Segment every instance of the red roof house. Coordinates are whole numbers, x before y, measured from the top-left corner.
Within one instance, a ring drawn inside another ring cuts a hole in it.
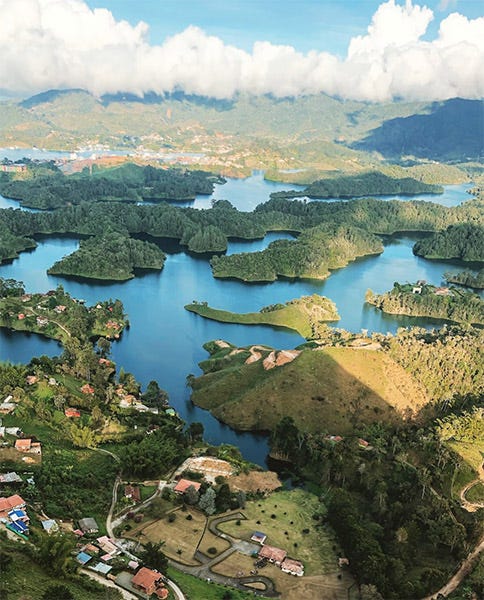
[[[141,501],[141,497],[140,488],[137,486],[126,485],[125,488],[124,493],[125,497],[131,499],[133,502],[138,503]]]
[[[281,569],[283,572],[298,576],[304,575],[304,568],[303,564],[299,561],[289,558],[285,558],[281,565]]]
[[[175,493],[182,494],[186,493],[187,489],[191,486],[195,488],[196,491],[199,491],[201,484],[200,482],[191,481],[186,479],[180,479],[176,486],[174,488]]]
[[[263,545],[259,552],[259,557],[264,558],[278,566],[283,562],[287,555],[286,551],[282,549],[266,545]]]
[[[69,407],[64,410],[64,412],[66,417],[71,418],[78,418],[82,415],[81,414],[79,410],[74,408]]]
[[[25,439],[17,439],[15,442],[15,449],[21,452],[30,452],[32,443],[32,439],[31,438],[27,438]]]
[[[8,497],[0,497],[0,517],[6,517],[9,511],[13,510],[17,510],[25,508],[26,504],[22,497],[16,494]]]
[[[140,590],[149,596],[154,593],[156,593],[156,589],[164,587],[162,580],[162,574],[156,571],[143,567],[131,578],[131,583],[135,588]]]

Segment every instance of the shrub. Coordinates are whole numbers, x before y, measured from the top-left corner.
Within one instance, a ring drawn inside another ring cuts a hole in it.
[[[170,513],[168,516],[168,522],[171,523],[175,521],[176,519],[176,515],[174,513]]]
[[[191,521],[193,518],[194,517],[190,514],[189,513],[186,517],[186,521],[187,520]]]
[[[217,553],[217,549],[214,547],[210,547],[207,549],[207,553],[211,555],[216,555]]]

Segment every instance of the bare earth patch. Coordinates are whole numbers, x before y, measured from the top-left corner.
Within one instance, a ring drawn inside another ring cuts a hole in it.
[[[248,473],[243,473],[230,477],[228,480],[230,487],[236,490],[242,490],[248,492],[271,492],[281,487],[282,484],[278,477],[277,473],[270,471],[251,471]]]

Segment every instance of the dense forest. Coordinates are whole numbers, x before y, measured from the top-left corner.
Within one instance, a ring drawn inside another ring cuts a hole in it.
[[[443,275],[448,283],[452,283],[476,289],[484,289],[484,269],[481,269],[477,274],[473,274],[473,273],[469,271],[453,272],[447,272]]]
[[[484,226],[481,218],[481,222],[466,223],[450,226],[444,231],[439,232],[428,238],[420,241],[416,243],[413,249],[413,253],[431,259],[454,258],[466,261],[484,261]]]
[[[402,314],[419,317],[425,317],[445,319],[449,321],[484,325],[484,301],[476,294],[456,288],[437,288],[429,284],[422,285],[402,284],[395,282],[392,290],[380,295],[374,294],[369,290],[366,295],[366,301],[387,313],[394,314]]]
[[[40,209],[52,209],[88,202],[126,201],[133,202],[147,200],[154,201],[167,200],[192,201],[197,194],[212,194],[215,181],[222,183],[223,179],[205,171],[155,168],[151,166],[139,166],[128,162],[118,167],[110,169],[99,169],[95,167],[92,176],[87,168],[82,173],[66,176],[58,168],[47,175],[36,167],[31,169],[25,177],[3,175],[0,179],[0,192],[6,197],[18,200],[23,206]]]
[[[70,255],[63,258],[57,262],[48,270],[48,274],[59,275],[73,275],[79,277],[112,280],[126,280],[134,277],[133,269],[150,269],[161,270],[166,256],[155,244],[145,241],[136,240],[120,233],[111,231],[85,240],[81,240],[79,249]]]
[[[399,178],[391,177],[377,170],[355,175],[345,175],[316,180],[301,191],[276,192],[271,194],[271,198],[290,198],[306,196],[310,198],[349,198],[388,195],[442,194],[443,190],[442,186],[424,183],[411,177]]]
[[[279,276],[295,278],[326,278],[329,274],[329,270],[344,266],[350,261],[359,256],[383,252],[383,246],[380,239],[364,230],[350,226],[322,225],[306,230],[295,240],[278,240],[271,243],[268,248],[260,252],[235,254],[229,256],[215,257],[211,261],[214,277],[231,277],[249,281],[273,281]]]
[[[428,202],[412,201],[408,202],[368,199],[322,203],[273,198],[250,213],[239,212],[227,201],[219,200],[209,209],[178,208],[163,202],[155,206],[101,202],[90,203],[86,202],[52,211],[35,213],[10,209],[0,210],[0,261],[13,257],[23,249],[36,247],[32,237],[38,234],[66,233],[88,235],[99,235],[109,230],[177,239],[194,252],[220,252],[226,248],[227,239],[233,237],[248,239],[262,238],[267,232],[280,230],[300,232],[319,226],[323,228],[303,235],[298,243],[279,241],[267,252],[243,258],[243,264],[260,263],[255,278],[274,279],[277,274],[295,276],[328,274],[315,255],[302,257],[303,264],[296,264],[304,250],[320,249],[329,265],[339,266],[358,255],[380,250],[371,234],[390,234],[400,231],[437,231],[453,225],[471,222],[483,227],[483,201],[471,200],[457,207],[446,207]],[[338,232],[341,247],[336,248],[336,240],[330,241],[329,230]],[[274,259],[278,264],[274,269]]]

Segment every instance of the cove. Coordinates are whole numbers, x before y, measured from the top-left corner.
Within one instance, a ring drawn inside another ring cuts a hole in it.
[[[334,325],[356,331],[364,328],[370,331],[395,332],[398,327],[412,325],[429,327],[441,324],[430,320],[386,315],[363,303],[366,289],[382,292],[392,287],[394,281],[412,281],[424,279],[433,284],[439,284],[445,271],[456,267],[451,261],[434,262],[412,255],[412,247],[418,236],[407,234],[385,238],[384,254],[360,259],[335,272],[326,281],[300,281],[280,280],[272,283],[254,284],[213,279],[207,258],[188,255],[177,243],[160,240],[160,244],[168,254],[164,269],[161,273],[149,273],[123,283],[87,282],[47,275],[46,269],[63,256],[78,248],[78,239],[65,237],[40,238],[37,249],[22,254],[10,263],[0,266],[0,276],[18,279],[24,282],[28,291],[48,291],[61,283],[69,293],[91,304],[100,299],[121,298],[130,319],[131,327],[118,342],[113,344],[113,359],[131,373],[145,386],[154,378],[169,393],[171,404],[187,422],[199,421],[204,423],[206,440],[214,444],[229,443],[238,446],[247,459],[264,466],[268,448],[267,438],[260,434],[237,432],[217,421],[208,412],[193,406],[189,400],[190,390],[186,386],[186,375],[201,373],[197,363],[208,356],[201,346],[208,340],[223,338],[237,345],[264,344],[280,348],[292,348],[304,340],[295,333],[263,326],[246,326],[208,321],[184,310],[183,306],[194,300],[207,301],[211,306],[239,312],[257,311],[263,306],[314,293],[326,295],[337,304],[342,320]],[[0,329],[0,359],[27,363],[33,356],[58,354],[63,350],[56,342],[36,336]],[[270,233],[264,239],[249,242],[230,241],[228,253],[261,250],[274,240],[290,234]],[[468,198],[463,187],[460,202]]]

